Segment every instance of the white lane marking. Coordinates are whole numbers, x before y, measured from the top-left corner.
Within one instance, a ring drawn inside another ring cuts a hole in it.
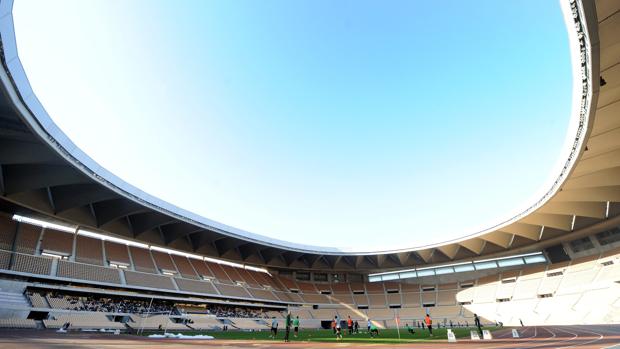
[[[535,343],[539,341],[527,340],[529,339],[537,337],[538,333],[537,332],[537,326],[534,326],[535,333],[534,336],[528,337],[522,337],[519,341],[515,340],[513,343],[495,346],[487,347],[483,347],[486,349],[510,348],[520,348],[524,346],[528,348],[534,348],[532,347],[526,346],[531,343]],[[548,340],[555,338],[556,334],[543,327],[540,327],[549,333],[551,337],[544,338],[544,344],[538,346],[548,345]],[[524,342],[520,340],[526,339]]]
[[[592,334],[599,335],[599,337],[592,340],[569,346],[561,347],[556,349],[566,348],[569,348],[577,346],[580,346],[596,342],[602,340],[604,337],[605,336],[600,333],[599,333],[578,328],[579,331],[584,332],[590,333]]]

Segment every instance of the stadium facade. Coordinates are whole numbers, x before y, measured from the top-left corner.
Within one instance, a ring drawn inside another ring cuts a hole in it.
[[[117,297],[140,300],[151,299],[175,304],[183,312],[148,320],[146,327],[190,328],[187,319],[211,329],[224,323],[204,314],[204,304],[260,309],[265,315],[281,317],[283,309],[294,309],[308,327],[319,327],[336,314],[362,321],[370,318],[382,327],[395,326],[395,318],[418,320],[428,311],[442,323],[472,324],[472,311],[482,315],[488,321],[516,325],[523,321],[530,324],[620,323],[620,2],[609,0],[562,0],[572,58],[574,87],[570,132],[571,143],[563,167],[546,193],[523,212],[484,231],[436,245],[411,247],[392,251],[350,251],[290,243],[247,232],[193,214],[132,187],[88,157],[53,123],[31,88],[18,56],[12,17],[12,1],[2,0],[0,4],[0,33],[2,56],[0,115],[0,272],[2,283],[0,325],[56,328],[68,321],[88,327],[125,328],[143,322],[126,312],[89,312],[86,297]],[[267,326],[258,319],[232,318],[234,327],[252,329]]]

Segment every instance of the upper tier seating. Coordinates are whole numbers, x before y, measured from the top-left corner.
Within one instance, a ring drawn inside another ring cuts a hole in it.
[[[327,295],[319,294],[314,294],[308,293],[306,294],[301,294],[302,297],[305,303],[316,304],[328,304],[330,303],[330,299]]]
[[[391,294],[387,294],[387,299],[388,305],[400,305],[402,304],[401,295],[400,293],[389,293]]]
[[[155,266],[149,250],[132,246],[129,247],[131,256],[135,270],[148,273],[154,273],[157,271]]]
[[[214,277],[218,279],[221,283],[225,283],[231,285],[233,284],[233,282],[229,276],[220,264],[213,263],[209,262],[205,262],[209,268],[212,272]]]
[[[33,254],[36,252],[35,250],[41,234],[42,228],[30,225],[25,224],[21,224],[19,230],[18,236],[16,242],[16,247],[15,251],[20,253]]]
[[[128,285],[145,287],[166,289],[175,290],[176,288],[173,283],[171,278],[167,276],[157,275],[148,273],[134,272],[126,270],[125,269],[124,273],[126,281]]]
[[[215,288],[212,282],[208,281],[202,281],[179,278],[176,278],[175,281],[179,289],[183,291],[215,295],[219,293]]]
[[[107,261],[112,262],[121,263],[126,265],[130,265],[131,263],[129,255],[127,246],[112,242],[106,240],[104,244],[107,260]]]
[[[245,282],[245,281],[238,271],[240,269],[238,268],[234,268],[230,266],[226,265],[219,265],[220,268],[224,270],[224,271],[233,282]]]
[[[231,285],[223,284],[217,284],[216,287],[219,290],[220,294],[227,296],[241,298],[249,298],[251,297],[249,293],[248,293],[246,289],[240,286]]]
[[[49,229],[44,229],[43,236],[41,244],[41,250],[51,251],[60,253],[67,256],[72,254],[74,234],[69,234],[65,232],[58,231]]]
[[[0,250],[4,250],[11,251],[15,234],[17,227],[16,222],[4,216],[0,216]]]
[[[10,266],[11,252],[0,250],[0,269],[3,269],[8,270]]]
[[[177,271],[176,267],[173,262],[170,255],[168,254],[153,250],[151,254],[159,270],[165,270],[167,271],[176,273]]]
[[[51,271],[52,259],[51,257],[40,256],[36,256],[28,254],[15,254],[13,264],[11,268],[12,270],[20,272],[24,272],[34,274],[46,275],[50,275]]]
[[[78,262],[99,265],[104,265],[103,254],[102,241],[97,239],[92,238],[83,236],[76,236],[76,253],[75,260]]]
[[[304,293],[315,293],[313,294],[319,293],[319,292],[314,284],[307,282],[298,282],[299,290]]]
[[[279,299],[269,290],[259,289],[249,288],[247,289],[254,298],[267,300],[278,301]]]
[[[59,260],[58,263],[57,276],[62,277],[86,280],[109,283],[121,284],[119,270],[86,264],[70,262],[63,260]]]
[[[215,276],[214,274],[207,265],[204,261],[193,259],[189,259],[190,264],[191,264],[200,277],[207,277],[214,278]]]
[[[355,304],[355,302],[352,294],[348,294],[342,293],[344,294],[334,294],[330,296],[331,300],[332,303],[343,304]]]
[[[195,279],[199,277],[198,276],[195,271],[187,257],[180,256],[176,255],[171,255],[173,261],[176,266],[178,271],[182,277],[187,278]]]

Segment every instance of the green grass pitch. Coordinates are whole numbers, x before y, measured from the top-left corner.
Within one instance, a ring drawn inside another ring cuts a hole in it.
[[[334,342],[338,341],[347,342],[390,343],[409,343],[422,341],[443,340],[447,340],[447,331],[445,328],[437,329],[433,329],[434,336],[431,337],[428,331],[416,328],[414,334],[410,334],[404,328],[400,330],[400,341],[397,329],[391,329],[379,330],[379,337],[371,338],[369,333],[365,329],[359,333],[350,335],[343,330],[343,339],[338,340],[331,330],[309,330],[311,329],[300,330],[298,337],[296,339],[291,328],[290,338],[290,342],[299,341]],[[240,340],[274,340],[270,335],[270,330],[249,332],[251,331],[230,330],[228,331],[206,331],[182,332],[189,335],[196,334],[206,334],[214,337],[217,339]],[[457,338],[469,337],[472,329],[468,328],[454,328],[453,331]],[[276,340],[284,340],[284,330],[279,328]],[[492,331],[497,328],[492,327],[484,327]]]

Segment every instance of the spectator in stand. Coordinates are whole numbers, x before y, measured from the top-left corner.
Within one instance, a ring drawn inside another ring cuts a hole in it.
[[[64,301],[54,303],[54,308],[63,308],[68,310],[113,313],[133,314],[156,313],[162,314],[166,313],[182,314],[182,311],[176,307],[174,303],[167,301],[155,299],[144,300],[136,298],[106,297],[100,296],[78,296],[63,294],[56,292],[50,292],[45,295],[49,300],[60,299]],[[252,318],[268,318],[262,308],[250,308],[227,305],[209,305],[204,311],[217,317]],[[27,290],[25,295],[32,296],[34,292]]]

